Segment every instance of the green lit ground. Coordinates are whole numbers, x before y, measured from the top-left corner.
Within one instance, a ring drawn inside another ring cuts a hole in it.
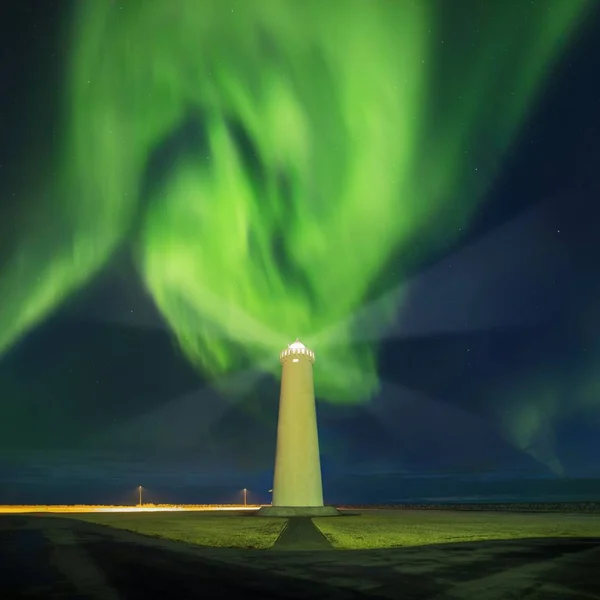
[[[203,546],[266,549],[271,547],[281,532],[285,524],[285,519],[269,518],[253,518],[247,515],[218,514],[202,512],[187,512],[185,513],[99,513],[78,514],[72,518],[89,522],[129,530],[146,535],[186,542]]]
[[[462,512],[427,510],[395,510],[331,517],[316,518],[312,520],[336,549],[368,549],[426,545],[455,542],[555,537],[600,537],[600,514],[549,513],[527,514],[522,513]],[[189,512],[176,514],[153,513],[139,514],[88,514],[72,516],[80,520],[138,532],[142,534],[183,541],[204,546],[267,549],[272,546],[284,527],[286,519],[231,515],[219,515]]]
[[[315,518],[315,523],[336,549],[362,549],[413,546],[454,542],[547,537],[600,537],[600,515],[545,513],[536,514],[508,513],[399,510],[389,514],[347,516],[343,518]]]

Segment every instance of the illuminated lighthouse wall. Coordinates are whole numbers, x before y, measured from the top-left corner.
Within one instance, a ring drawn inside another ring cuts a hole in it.
[[[282,370],[272,504],[261,508],[258,514],[270,516],[322,516],[339,514],[336,508],[331,506],[324,506],[323,497],[317,422],[313,377],[314,352],[306,347],[297,339],[279,354]]]
[[[323,507],[322,482],[313,376],[314,353],[297,340],[280,353],[282,371],[273,493],[273,506],[294,507]]]

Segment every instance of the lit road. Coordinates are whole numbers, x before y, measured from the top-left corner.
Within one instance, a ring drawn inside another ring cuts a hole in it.
[[[262,505],[153,505],[149,504],[140,506],[97,505],[0,505],[0,514],[57,513],[92,513],[115,512],[127,513],[142,512],[164,512],[187,511],[234,511],[238,512],[243,510],[254,511],[260,508]]]

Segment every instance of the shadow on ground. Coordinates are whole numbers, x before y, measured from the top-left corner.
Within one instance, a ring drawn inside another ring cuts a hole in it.
[[[214,598],[243,593],[249,599],[326,598],[480,599],[491,600],[510,598],[561,600],[568,598],[600,598],[600,538],[529,539],[477,542],[363,551],[331,550],[322,553],[315,548],[292,549],[294,539],[304,544],[321,544],[305,521],[291,522],[270,551],[206,548],[63,518],[34,516],[18,517],[0,517],[0,577],[2,598],[113,598],[144,599],[156,597],[189,598]]]
[[[315,525],[313,521],[310,517],[294,517],[288,519],[286,524],[271,549],[274,551],[312,551],[333,550],[331,543]]]

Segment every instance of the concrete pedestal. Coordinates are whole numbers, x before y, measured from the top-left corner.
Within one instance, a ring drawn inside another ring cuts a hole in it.
[[[287,518],[292,517],[314,517],[337,516],[341,514],[335,506],[310,506],[306,507],[292,506],[262,506],[257,513],[257,516],[274,517],[283,517]]]

